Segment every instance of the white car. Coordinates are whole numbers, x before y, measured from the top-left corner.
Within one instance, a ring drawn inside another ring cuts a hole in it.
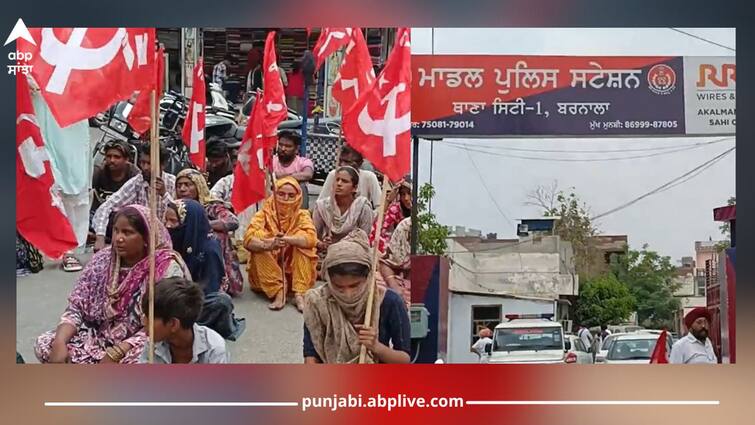
[[[627,334],[618,334],[613,340],[603,363],[610,364],[649,364],[649,362],[659,336],[657,333],[639,332]],[[666,339],[667,349],[668,354],[671,350],[671,338]]]
[[[565,338],[561,324],[547,319],[526,319],[512,319],[496,326],[493,337],[493,343],[487,345],[488,363],[509,364],[555,364],[568,362],[573,363],[577,361],[575,354],[570,356],[565,347]]]
[[[575,335],[566,335],[566,341],[567,359],[565,360],[567,363],[588,364],[594,364],[592,353],[588,351],[581,339]],[[571,361],[572,359],[576,359],[575,361]]]
[[[627,335],[624,333],[616,333],[608,336],[604,339],[601,346],[596,355],[595,359],[595,363],[604,363],[609,350],[611,345],[615,338],[622,335]]]

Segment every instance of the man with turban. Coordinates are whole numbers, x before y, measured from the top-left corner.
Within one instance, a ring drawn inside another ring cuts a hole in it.
[[[672,348],[670,358],[670,363],[675,364],[713,364],[717,363],[717,358],[710,340],[708,337],[709,333],[711,317],[706,307],[697,307],[689,312],[683,320],[688,331],[687,335],[677,341]]]

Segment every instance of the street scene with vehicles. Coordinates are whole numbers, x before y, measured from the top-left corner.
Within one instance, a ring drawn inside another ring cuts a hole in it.
[[[412,264],[413,348],[419,363],[558,363],[567,364],[732,363],[736,361],[735,296],[736,221],[735,170],[736,86],[734,29],[622,28],[559,29],[555,28],[416,28],[413,40],[412,124],[417,162],[419,243]]]

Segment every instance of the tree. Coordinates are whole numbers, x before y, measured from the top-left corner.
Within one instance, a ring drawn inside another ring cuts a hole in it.
[[[576,317],[579,323],[589,327],[603,325],[619,324],[625,321],[634,310],[636,300],[631,294],[628,288],[611,273],[607,273],[581,284],[576,309]]]
[[[443,255],[447,249],[448,228],[438,223],[435,215],[428,211],[428,205],[430,201],[435,195],[435,189],[431,184],[425,183],[419,190],[417,202],[417,218],[419,229],[419,244],[418,249],[419,253],[429,255]]]
[[[543,215],[547,217],[560,217],[555,226],[554,232],[563,240],[571,243],[573,249],[577,274],[585,280],[598,276],[606,271],[601,253],[596,247],[593,237],[598,234],[598,230],[593,224],[590,217],[589,208],[585,203],[581,201],[574,191],[567,194],[563,191],[558,189],[558,185],[556,181],[549,187],[539,186],[529,194],[526,204],[543,208]]]
[[[640,251],[630,250],[627,255],[620,258],[613,271],[618,280],[625,284],[636,301],[636,308],[639,324],[644,327],[657,329],[665,327],[671,329],[675,312],[680,308],[680,301],[673,296],[679,285],[672,280],[676,269],[668,256],[661,256],[656,252],[647,249],[649,245],[644,245]]]

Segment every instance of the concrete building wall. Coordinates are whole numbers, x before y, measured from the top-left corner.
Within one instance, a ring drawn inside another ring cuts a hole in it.
[[[569,243],[561,243],[558,237],[544,237],[538,242],[530,241],[489,246],[485,244],[474,245],[473,251],[466,248],[469,245],[450,240],[451,263],[452,263],[449,282],[450,289],[465,292],[494,293],[522,296],[557,298],[561,295],[577,295],[579,290],[578,276],[574,272],[572,248]]]
[[[496,305],[501,306],[501,320],[508,314],[556,314],[554,301],[527,300],[507,298],[508,297],[453,293],[449,295],[448,348],[448,363],[476,363],[480,360],[477,355],[470,352],[472,341],[472,306],[491,306]]]
[[[695,295],[695,277],[691,268],[688,273],[682,275],[678,275],[674,278],[674,282],[679,285],[677,290],[675,291],[674,295],[678,297],[690,297]]]

